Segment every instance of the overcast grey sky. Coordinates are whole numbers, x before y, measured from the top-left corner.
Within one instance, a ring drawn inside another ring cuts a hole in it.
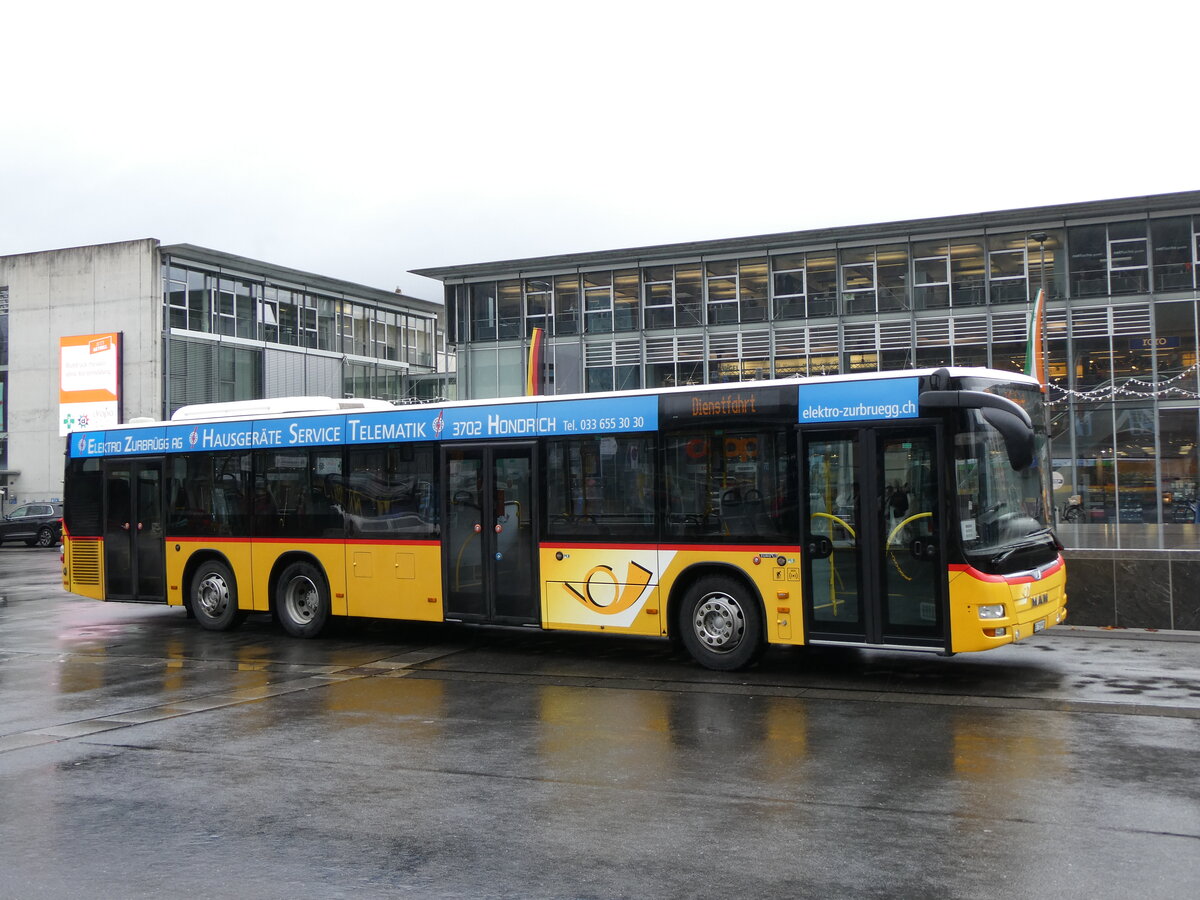
[[[48,2],[6,10],[0,96],[0,255],[144,237],[199,245],[432,299],[441,297],[439,284],[406,273],[415,268],[1196,189],[1199,109],[1196,99],[1199,4],[1192,2],[913,2],[859,3],[566,2],[290,3]]]

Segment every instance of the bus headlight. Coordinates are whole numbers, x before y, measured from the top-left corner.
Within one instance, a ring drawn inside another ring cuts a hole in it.
[[[1006,614],[1004,604],[995,604],[993,605],[982,605],[978,607],[979,618],[984,619],[998,619],[1005,618]]]

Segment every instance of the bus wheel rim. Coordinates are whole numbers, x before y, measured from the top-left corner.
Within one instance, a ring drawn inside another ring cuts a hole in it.
[[[717,652],[727,652],[735,648],[740,644],[746,628],[745,614],[740,604],[730,596],[722,593],[708,595],[697,605],[693,620],[694,632],[699,641],[710,650]]]
[[[230,600],[228,585],[222,577],[216,574],[209,574],[201,582],[197,591],[197,599],[204,614],[210,617],[217,617],[228,607]]]
[[[309,578],[301,576],[293,579],[289,582],[285,596],[285,606],[290,617],[295,621],[302,623],[312,622],[316,614],[319,601],[319,592],[314,582]]]

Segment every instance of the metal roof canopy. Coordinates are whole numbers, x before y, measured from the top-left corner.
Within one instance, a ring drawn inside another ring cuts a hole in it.
[[[1170,210],[1186,213],[1191,207],[1200,210],[1200,190],[1174,193],[967,214],[721,239],[495,261],[454,266],[413,269],[410,273],[447,282],[493,275],[523,274],[529,271],[544,273],[579,267],[655,262],[670,259],[751,252],[758,254],[784,248],[803,249],[812,244],[870,240],[887,241],[910,236],[933,236],[966,229],[996,231],[1037,222],[1040,229],[1050,222],[1061,224],[1085,217],[1135,217]]]
[[[441,300],[427,300],[395,292],[304,271],[190,244],[160,245],[160,254],[182,265],[190,261],[216,269],[219,273],[231,276],[275,281],[300,289],[308,289],[349,299],[356,298],[399,307],[405,311],[436,317],[444,311]]]

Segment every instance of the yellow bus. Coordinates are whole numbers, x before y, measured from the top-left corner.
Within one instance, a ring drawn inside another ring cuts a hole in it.
[[[938,369],[607,393],[400,406],[378,401],[296,398],[184,407],[165,422],[72,433],[65,452],[64,587],[99,600],[156,602],[184,608],[206,630],[235,628],[250,613],[271,613],[292,636],[315,637],[336,615],[660,636],[677,641],[703,666],[727,671],[747,666],[766,645],[836,645],[953,653],[985,650],[1020,640],[1066,619],[1065,568],[1050,522],[1039,385],[1025,376],[982,369]]]

